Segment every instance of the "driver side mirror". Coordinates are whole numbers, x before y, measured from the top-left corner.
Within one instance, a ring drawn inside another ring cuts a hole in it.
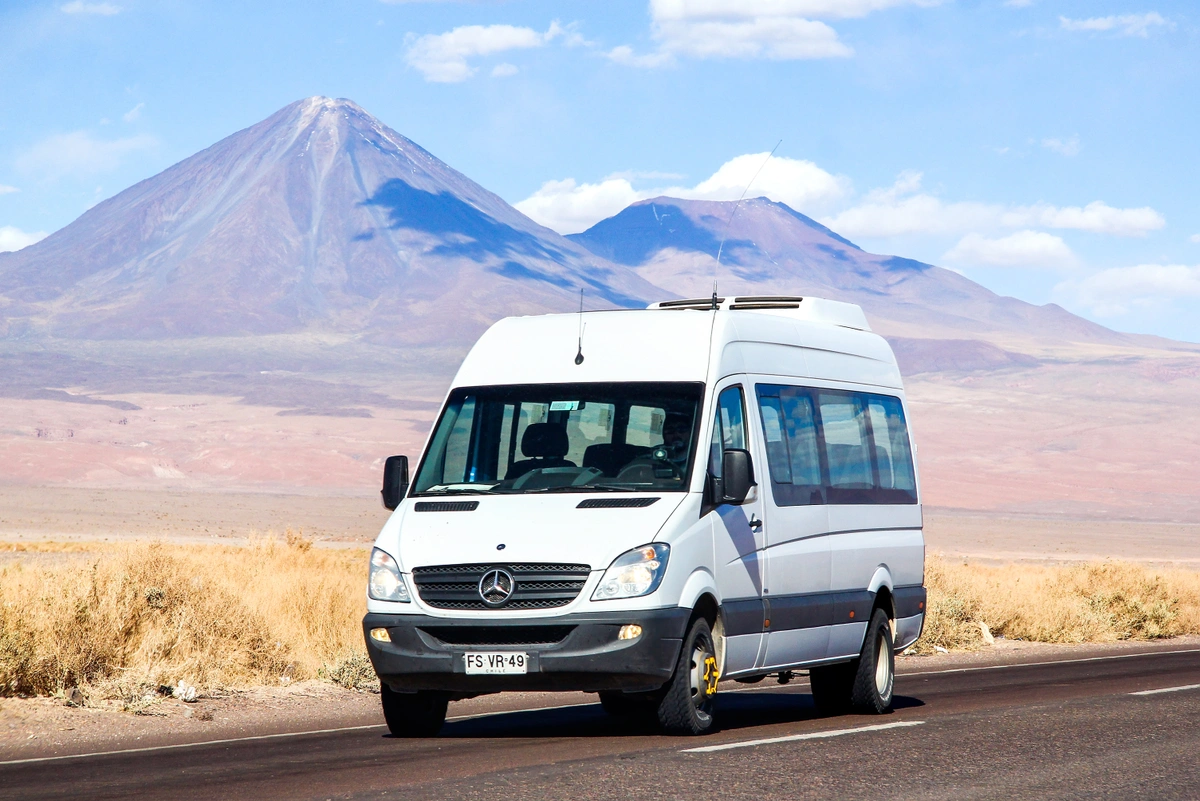
[[[384,468],[382,495],[383,506],[389,510],[395,510],[407,492],[409,481],[407,456],[403,455],[387,457]]]
[[[712,480],[713,498],[715,503],[738,505],[744,503],[755,482],[751,457],[747,450],[730,448],[724,451],[722,459],[722,478]]]

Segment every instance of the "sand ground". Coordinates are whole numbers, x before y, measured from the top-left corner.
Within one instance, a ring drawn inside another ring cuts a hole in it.
[[[0,543],[72,542],[162,539],[175,542],[236,544],[257,536],[297,531],[326,547],[368,547],[389,515],[375,494],[298,495],[171,490],[57,488],[0,486]],[[925,532],[929,551],[996,562],[1029,561],[1076,561],[1111,558],[1200,569],[1200,524],[982,513],[926,507]]]

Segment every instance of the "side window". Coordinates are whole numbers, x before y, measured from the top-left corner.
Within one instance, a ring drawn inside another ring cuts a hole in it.
[[[916,484],[910,444],[902,407],[898,398],[883,396],[870,395],[866,397],[868,415],[872,431],[873,449],[879,477],[877,503],[916,503]]]
[[[710,449],[709,472],[715,477],[721,477],[723,468],[722,463],[724,450],[728,448],[746,449],[746,442],[744,420],[744,406],[741,386],[732,386],[722,391],[718,398],[716,417],[713,428],[713,435]]]
[[[869,447],[865,411],[861,397],[853,393],[819,391],[818,400],[829,480],[829,503],[870,503],[874,482],[871,454]]]
[[[778,506],[786,506],[820,504],[824,502],[824,491],[819,456],[817,429],[813,401],[808,390],[796,387],[761,385],[757,389],[764,431],[773,498]]]

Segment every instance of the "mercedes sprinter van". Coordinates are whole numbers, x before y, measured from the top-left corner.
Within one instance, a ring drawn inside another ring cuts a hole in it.
[[[921,635],[926,595],[920,490],[900,373],[888,342],[871,331],[860,307],[816,297],[717,297],[656,303],[647,309],[506,318],[493,325],[470,350],[454,381],[411,479],[407,457],[394,455],[385,464],[383,498],[391,513],[372,550],[364,631],[388,726],[397,736],[433,735],[442,727],[448,701],[502,691],[595,691],[609,713],[653,717],[668,732],[698,734],[710,729],[719,679],[752,681],[808,669],[815,703],[823,710],[885,711],[891,706],[895,654]]]

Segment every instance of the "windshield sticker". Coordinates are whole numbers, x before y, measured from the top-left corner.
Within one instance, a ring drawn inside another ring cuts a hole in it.
[[[550,405],[550,412],[561,411],[577,411],[584,405],[579,401],[552,401]]]

